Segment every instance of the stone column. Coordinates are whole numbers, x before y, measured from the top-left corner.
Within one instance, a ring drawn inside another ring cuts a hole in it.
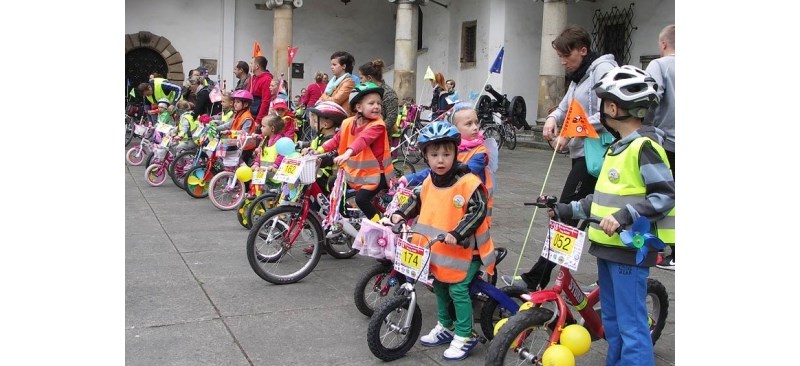
[[[293,9],[292,5],[287,4],[278,7],[273,10],[274,14],[273,31],[273,46],[272,59],[270,60],[268,68],[272,70],[273,76],[279,79],[282,72],[287,82],[291,83],[291,75],[288,69],[289,65],[287,64],[288,48],[292,42],[292,23]]]
[[[416,25],[413,20],[417,11],[417,5],[406,1],[398,1],[396,21],[394,73],[393,87],[401,101],[404,97],[416,97],[416,90],[415,77],[417,54]]]
[[[567,27],[567,5],[565,0],[544,0],[543,9],[543,20],[542,24],[540,58],[539,93],[536,124],[543,125],[550,109],[558,105],[565,92],[564,78],[565,71],[559,60],[555,51],[552,47],[552,41]]]

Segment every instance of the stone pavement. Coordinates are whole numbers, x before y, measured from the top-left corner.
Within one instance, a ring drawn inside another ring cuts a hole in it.
[[[162,187],[151,187],[144,180],[144,167],[125,166],[126,198],[125,241],[126,249],[125,357],[127,365],[370,365],[384,363],[370,353],[366,340],[367,318],[354,307],[353,286],[360,274],[374,263],[374,259],[358,256],[343,261],[324,255],[313,272],[303,280],[295,284],[279,286],[262,281],[250,268],[245,253],[247,231],[237,223],[234,211],[220,211],[207,199],[194,199],[168,181]],[[501,150],[495,197],[493,238],[496,246],[505,246],[510,253],[499,267],[500,275],[513,273],[530,221],[532,208],[521,204],[532,201],[540,192],[553,152],[535,149],[520,144],[515,151]],[[650,275],[665,284],[670,296],[669,315],[663,334],[655,346],[656,366],[675,365],[675,273],[653,268]],[[519,270],[526,272],[538,257],[547,216],[539,209]],[[431,349],[417,345],[403,358],[392,363],[400,365],[432,365],[449,364],[441,358],[444,346]],[[546,194],[559,195],[571,162],[567,156],[557,155],[548,179]],[[419,291],[425,335],[435,324],[435,296],[427,291]],[[593,343],[590,353],[576,359],[578,365],[604,365],[606,343],[601,340]],[[576,276],[581,283],[588,284],[596,279],[595,259],[586,252]],[[487,345],[478,345],[468,358],[458,363],[462,365],[483,365]]]

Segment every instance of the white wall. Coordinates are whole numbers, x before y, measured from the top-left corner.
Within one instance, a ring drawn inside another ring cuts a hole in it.
[[[453,49],[453,43],[460,44],[460,28],[454,32],[451,26],[451,12],[443,7],[429,2],[428,5],[420,7],[423,14],[423,26],[422,47],[428,51],[418,53],[416,75],[416,102],[425,105],[429,105],[432,97],[432,88],[429,80],[422,80],[429,65],[433,72],[441,72],[446,79],[453,78],[457,83],[457,87],[460,91],[460,85],[450,68],[449,61],[453,58],[458,58],[458,49]],[[459,42],[450,41],[458,38]]]
[[[539,67],[541,44],[541,36],[543,9],[543,3],[530,1],[508,1],[505,16],[506,21],[505,28],[505,36],[506,42],[505,57],[502,70],[503,80],[503,89],[499,91],[508,95],[509,101],[515,96],[521,96],[525,100],[527,111],[526,121],[531,125],[535,125],[539,87]]]

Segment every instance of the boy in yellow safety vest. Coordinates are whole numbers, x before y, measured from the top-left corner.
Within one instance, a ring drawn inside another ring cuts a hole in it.
[[[434,277],[433,287],[437,298],[437,325],[426,335],[420,338],[421,345],[431,347],[450,343],[442,356],[447,360],[460,360],[466,358],[471,350],[477,345],[478,339],[472,328],[473,320],[473,309],[469,291],[469,284],[483,265],[488,274],[494,273],[495,253],[486,218],[488,210],[488,192],[478,176],[470,172],[468,167],[458,162],[458,147],[461,141],[461,135],[456,127],[446,122],[436,121],[427,125],[419,132],[418,145],[430,170],[430,175],[415,189],[413,197],[390,217],[394,223],[417,216],[413,229],[412,243],[422,246],[440,234],[445,234],[444,241],[431,244],[430,272]],[[452,319],[448,311],[448,305],[451,301],[454,306],[456,319]]]

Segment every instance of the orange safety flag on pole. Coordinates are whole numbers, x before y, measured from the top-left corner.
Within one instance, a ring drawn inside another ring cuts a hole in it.
[[[573,99],[572,99],[565,118],[559,137],[582,137],[599,138],[598,134],[589,121],[587,116],[580,103]]]
[[[258,41],[254,41],[253,48],[253,55],[252,57],[254,58],[258,56],[262,56],[262,53],[260,45]]]
[[[292,62],[298,50],[298,47],[294,47],[288,46],[287,62],[287,66],[288,65],[291,67]]]

